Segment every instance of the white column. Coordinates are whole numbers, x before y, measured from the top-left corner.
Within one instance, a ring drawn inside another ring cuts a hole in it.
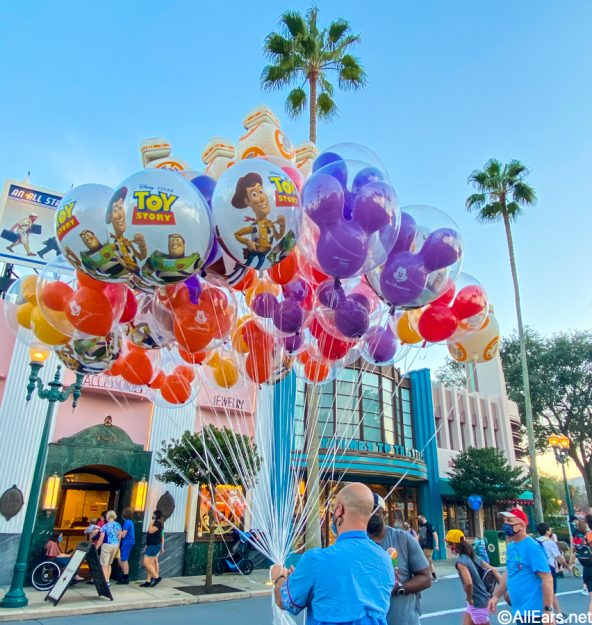
[[[0,495],[15,484],[22,492],[24,497],[24,504],[18,515],[7,521],[0,515],[0,533],[9,534],[21,534],[42,432],[49,403],[45,400],[39,400],[36,389],[30,402],[26,401],[26,388],[30,372],[28,347],[17,341],[14,348],[0,408],[0,458],[2,458],[2,469],[0,473]],[[54,377],[58,361],[52,352],[39,374],[45,385]],[[54,426],[58,407],[55,406]]]
[[[461,433],[462,425],[460,421],[460,413],[458,399],[459,392],[456,387],[450,387],[451,399],[451,404],[453,420],[450,424],[453,430],[453,437],[455,441],[457,449],[461,451],[463,450],[463,439]]]
[[[156,452],[160,451],[163,441],[167,441],[173,438],[178,438],[187,430],[194,431],[196,412],[195,404],[190,403],[180,408],[166,408],[155,404],[152,419],[149,445],[148,449],[153,452],[146,504],[146,512],[144,520],[144,531],[147,531],[152,512],[156,507],[158,499],[167,491],[171,494],[175,502],[175,509],[172,516],[166,522],[165,529],[166,533],[181,532],[185,531],[186,514],[189,486],[180,487],[170,484],[163,483],[156,479],[156,475],[164,469],[156,462]]]

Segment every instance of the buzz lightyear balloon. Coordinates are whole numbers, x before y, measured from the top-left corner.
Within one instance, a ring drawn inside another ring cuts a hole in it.
[[[126,281],[129,276],[128,271],[118,257],[115,244],[110,236],[104,216],[114,190],[102,184],[85,184],[73,188],[62,198],[55,213],[55,231],[57,242],[64,256],[72,266],[96,279],[110,282]]]
[[[300,197],[296,186],[286,171],[279,166],[263,158],[253,158],[238,162],[226,171],[217,183],[212,200],[212,209],[217,240],[223,251],[240,265],[258,270],[267,269],[284,259],[294,248],[300,231],[301,215]]]
[[[117,188],[108,205],[105,218],[119,260],[129,273],[139,278],[142,283],[156,287],[181,282],[198,272],[207,258],[212,244],[212,227],[210,215],[206,201],[198,190],[187,180],[173,171],[162,169],[145,169],[129,177]]]
[[[80,334],[76,335],[66,344],[56,352],[59,359],[67,368],[77,373],[88,374],[99,374],[108,370],[119,356],[122,348],[122,340],[120,331],[115,331],[104,337],[96,337]]]

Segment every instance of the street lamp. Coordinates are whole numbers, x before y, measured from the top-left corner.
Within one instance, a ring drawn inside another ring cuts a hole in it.
[[[554,452],[556,460],[562,467],[563,478],[565,491],[566,503],[568,509],[568,513],[571,518],[574,514],[574,511],[566,475],[565,464],[569,458],[568,452],[569,454],[570,441],[568,437],[564,435],[551,434],[548,438],[548,441]]]
[[[36,462],[17,556],[10,588],[0,603],[0,607],[7,608],[18,608],[27,606],[28,600],[23,589],[30,547],[46,464],[49,440],[52,425],[54,409],[57,402],[65,402],[72,393],[74,407],[76,407],[77,401],[81,394],[81,389],[83,381],[83,374],[76,373],[76,382],[65,389],[60,381],[62,366],[58,366],[53,381],[49,382],[47,390],[43,388],[43,383],[39,375],[44,362],[48,356],[48,352],[36,348],[30,350],[30,372],[26,396],[27,402],[31,399],[36,388],[39,399],[45,399],[49,402]]]

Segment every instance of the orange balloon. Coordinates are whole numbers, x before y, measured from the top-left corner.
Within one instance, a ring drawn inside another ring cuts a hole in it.
[[[182,375],[173,374],[165,377],[161,390],[162,399],[172,404],[181,404],[186,402],[189,398],[191,394],[191,383]]]
[[[233,289],[239,291],[244,291],[250,287],[251,287],[253,283],[256,279],[256,271],[253,269],[248,269],[247,271],[241,280],[233,286]]]
[[[203,352],[199,352],[193,353],[186,351],[182,349],[179,349],[179,353],[182,359],[189,363],[194,364],[202,364],[207,357],[207,353]]]
[[[203,328],[197,329],[193,327],[184,326],[180,320],[176,318],[173,325],[174,334],[180,346],[184,351],[192,353],[203,352],[213,339],[213,334],[208,323]]]
[[[311,354],[305,349],[298,354],[297,357],[300,363],[305,364],[307,364],[311,359]]]
[[[44,284],[41,290],[41,303],[51,310],[61,312],[65,310],[66,306],[74,291],[69,285],[61,281],[52,282]]]
[[[149,357],[145,351],[139,351],[135,350],[130,352],[123,358],[121,376],[131,384],[140,386],[143,385],[148,385],[151,381],[154,375],[152,364]]]
[[[296,275],[299,271],[298,259],[296,253],[292,252],[288,256],[268,270],[269,277],[277,284],[282,285],[289,283]]]
[[[122,370],[123,366],[123,357],[119,357],[118,359],[114,361],[109,369],[104,372],[106,375],[115,376],[121,375]]]
[[[281,294],[281,287],[270,280],[265,280],[261,281],[256,281],[250,288],[245,291],[245,300],[249,308],[253,299],[256,295],[267,292],[271,293],[277,297]]]
[[[193,368],[187,365],[179,365],[173,370],[173,375],[180,375],[185,377],[189,382],[193,382],[195,378],[195,372]]]
[[[154,378],[149,382],[148,387],[152,389],[161,389],[167,375],[161,370],[159,370]]]
[[[233,321],[234,311],[234,307],[229,306],[223,311],[215,314],[213,324],[212,322],[213,330],[213,336],[217,339],[225,339],[229,334]]]
[[[324,381],[329,376],[330,370],[328,366],[315,360],[310,359],[304,366],[304,373],[308,380],[312,382],[317,383]]]
[[[106,287],[108,283],[99,281],[93,278],[87,274],[81,271],[77,270],[76,275],[79,287],[86,287],[98,290],[102,290]]]
[[[252,350],[259,343],[266,340],[265,337],[268,336],[256,319],[250,319],[241,326],[240,331],[242,337],[249,350]]]
[[[204,309],[204,308],[217,314],[224,312],[228,306],[228,299],[223,290],[215,287],[210,287],[203,290],[199,298],[198,308]]]
[[[84,286],[79,289],[73,294],[68,303],[66,309],[66,314],[71,324],[81,332],[95,336],[104,336],[109,333],[113,324],[113,312],[109,300],[103,292],[89,287]]]
[[[272,365],[271,358],[260,358],[251,353],[250,352],[246,359],[245,366],[245,370],[247,375],[250,379],[258,384],[261,384],[267,381],[271,377],[272,371]]]
[[[37,303],[36,292],[38,277],[37,273],[35,274],[26,276],[21,279],[21,283],[20,290],[22,295],[26,301],[34,305],[38,304]]]

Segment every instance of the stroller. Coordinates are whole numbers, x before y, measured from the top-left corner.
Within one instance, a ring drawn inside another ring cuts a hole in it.
[[[253,539],[251,532],[244,532],[235,529],[233,532],[233,543],[229,546],[224,540],[226,554],[219,558],[214,562],[213,571],[215,575],[220,575],[226,572],[239,572],[245,575],[250,575],[254,567],[254,562],[249,556],[252,549],[250,543]]]

